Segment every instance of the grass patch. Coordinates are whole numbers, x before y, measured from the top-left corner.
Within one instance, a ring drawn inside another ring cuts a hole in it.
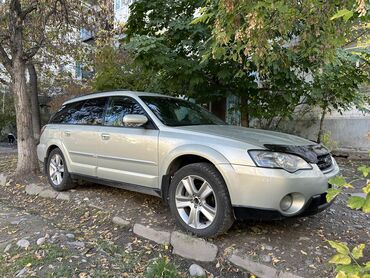
[[[180,277],[176,266],[172,263],[171,263],[167,257],[159,257],[153,261],[148,265],[147,270],[145,276],[147,278],[176,278]]]
[[[68,249],[64,249],[60,247],[50,244],[46,244],[40,247],[34,247],[27,250],[21,249],[16,249],[12,250],[9,254],[4,254],[0,256],[0,277],[14,277],[17,272],[27,266],[30,270],[42,266],[46,267],[51,264],[59,264],[63,261],[68,260],[71,253]]]
[[[122,272],[126,272],[130,273],[135,271],[141,261],[144,251],[142,250],[132,250],[129,252],[125,251],[124,248],[118,246],[110,242],[106,241],[99,241],[98,244],[98,248],[102,250],[109,255],[112,264],[116,265]]]

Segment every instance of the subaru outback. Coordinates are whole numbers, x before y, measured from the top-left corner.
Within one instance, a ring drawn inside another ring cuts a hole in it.
[[[336,162],[327,149],[321,145],[293,135],[264,130],[233,126],[227,124],[197,104],[182,99],[151,93],[124,91],[115,91],[91,94],[66,101],[44,128],[37,150],[39,160],[43,162],[50,185],[57,191],[68,190],[75,186],[75,181],[81,179],[158,196],[167,203],[174,217],[182,228],[199,236],[205,237],[218,235],[227,231],[236,219],[281,219],[290,217],[311,215],[321,211],[330,205],[326,200],[329,179],[337,174],[339,170]]]

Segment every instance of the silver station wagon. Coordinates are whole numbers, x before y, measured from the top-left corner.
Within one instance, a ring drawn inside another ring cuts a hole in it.
[[[200,106],[182,99],[149,93],[125,91],[115,91],[87,95],[66,101],[60,109],[43,129],[40,143],[37,148],[38,157],[45,165],[45,170],[50,183],[55,190],[62,191],[74,187],[74,181],[81,179],[154,195],[160,197],[168,204],[173,215],[182,228],[199,236],[209,237],[218,235],[227,231],[236,219],[281,219],[289,217],[310,215],[322,211],[330,205],[326,200],[326,192],[329,186],[328,179],[338,174],[339,170],[335,161],[326,148],[311,141],[292,135],[269,131],[228,125]]]

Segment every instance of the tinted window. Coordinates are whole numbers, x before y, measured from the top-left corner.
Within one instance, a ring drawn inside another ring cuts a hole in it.
[[[103,122],[103,115],[105,106],[107,99],[108,98],[96,98],[92,99],[86,100],[82,107],[77,113],[74,118],[74,122],[70,122],[75,124],[96,125],[101,125]]]
[[[74,122],[79,110],[82,106],[83,105],[83,101],[79,101],[81,102],[76,102],[72,103],[62,106],[56,114],[51,118],[50,123],[57,124],[63,124],[70,123]]]
[[[221,120],[211,113],[198,105],[182,99],[163,97],[142,96],[141,98],[145,103],[153,112],[165,125],[172,126],[200,125],[225,125],[226,123]]]
[[[120,97],[116,96],[118,97],[111,97],[110,100],[105,116],[105,120],[104,124],[108,126],[124,126],[123,122],[122,121],[123,117],[127,114],[136,114],[145,115],[145,112],[141,106],[134,99],[127,97]]]
[[[65,105],[54,115],[50,121],[50,123],[69,124],[74,124],[97,125],[101,125],[103,121],[103,115],[106,102],[108,98],[98,98],[94,99],[88,99],[90,100],[76,102]]]

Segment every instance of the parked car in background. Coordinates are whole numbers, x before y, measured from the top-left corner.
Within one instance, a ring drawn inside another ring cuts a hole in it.
[[[313,214],[323,210],[330,205],[325,198],[329,179],[337,174],[339,170],[335,161],[326,148],[311,141],[288,134],[228,125],[200,106],[182,99],[149,93],[124,91],[115,91],[87,95],[66,101],[44,128],[37,150],[39,159],[44,162],[47,176],[50,184],[55,190],[62,191],[74,187],[74,180],[85,179],[100,183],[150,194],[160,197],[168,204],[173,215],[182,228],[197,235],[206,237],[218,235],[227,231],[236,219],[279,219]]]

